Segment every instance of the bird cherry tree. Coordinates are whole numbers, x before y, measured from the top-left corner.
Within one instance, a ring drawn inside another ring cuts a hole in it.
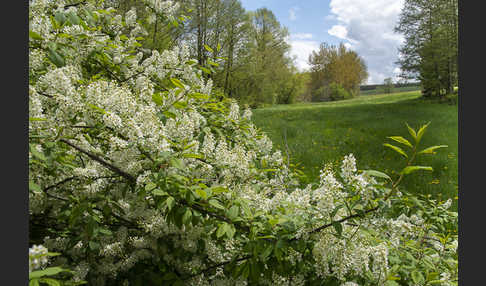
[[[144,13],[133,9],[121,16],[107,1],[91,0],[77,2],[33,0],[29,8],[29,192],[30,238],[32,244],[31,283],[55,285],[60,281],[72,285],[86,282],[90,285],[281,285],[430,285],[457,285],[457,214],[448,210],[448,203],[436,202],[427,197],[418,197],[399,190],[399,184],[409,173],[432,168],[413,165],[415,157],[432,153],[443,145],[419,150],[419,143],[428,125],[416,130],[409,127],[411,141],[399,136],[389,137],[403,146],[386,145],[405,157],[404,168],[396,178],[374,170],[359,171],[353,154],[346,156],[340,166],[325,165],[317,182],[305,185],[268,138],[251,123],[251,110],[241,110],[235,101],[215,94],[212,90],[212,82],[204,74],[209,71],[190,58],[188,47],[182,46],[162,51],[146,51],[142,45],[146,33],[143,24],[158,18],[170,24],[181,21],[177,3],[172,1],[147,0]],[[47,256],[48,250],[58,253],[52,257]]]

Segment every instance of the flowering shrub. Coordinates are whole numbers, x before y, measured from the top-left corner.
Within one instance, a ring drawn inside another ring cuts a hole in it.
[[[447,285],[457,285],[457,218],[443,204],[430,209],[435,203],[427,198],[422,200],[400,192],[398,186],[403,177],[414,171],[431,168],[411,165],[416,155],[431,153],[442,146],[434,146],[418,152],[417,146],[427,126],[417,132],[409,127],[414,144],[399,136],[389,137],[411,148],[409,155],[396,145],[385,145],[407,157],[406,166],[396,180],[378,171],[358,171],[353,154],[346,156],[337,172],[330,164],[322,170],[319,182],[303,186],[297,174],[286,165],[280,151],[273,150],[271,141],[251,123],[251,110],[241,112],[236,102],[212,94],[212,82],[204,78],[195,61],[189,58],[189,50],[183,46],[171,50],[144,52],[140,43],[146,33],[134,9],[121,16],[101,1],[88,1],[72,4],[61,1],[36,0],[31,2],[29,13],[29,184],[31,241],[62,254],[53,258],[51,264],[73,269],[72,283],[86,280],[89,285],[273,285],[284,283],[295,285],[378,285],[441,283]],[[157,17],[177,21],[177,4],[170,1],[147,0],[146,22]]]
[[[61,281],[50,277],[54,276],[59,275],[59,273],[65,274],[67,272],[71,272],[67,269],[64,269],[60,267],[46,267],[49,262],[49,257],[59,255],[59,253],[52,253],[47,251],[49,250],[42,245],[33,245],[29,250],[29,286],[50,285],[56,286],[60,284]],[[64,285],[76,285],[85,284],[85,281],[81,281],[75,282],[66,280]]]

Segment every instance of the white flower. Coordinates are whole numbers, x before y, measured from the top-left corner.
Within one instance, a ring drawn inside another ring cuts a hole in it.
[[[356,283],[351,281],[347,281],[349,282],[346,282],[340,285],[343,286],[358,286],[360,285]]]
[[[442,206],[445,210],[446,209],[450,208],[452,201],[450,198],[442,204]]]
[[[132,7],[125,15],[125,21],[128,26],[132,26],[135,25],[137,17],[136,13],[136,9]]]
[[[29,273],[40,268],[43,268],[48,262],[48,249],[42,245],[33,245],[29,250]]]

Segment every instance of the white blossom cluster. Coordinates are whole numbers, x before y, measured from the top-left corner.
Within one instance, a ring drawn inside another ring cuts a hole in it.
[[[41,268],[45,267],[48,263],[48,249],[42,245],[33,245],[29,250],[29,273],[35,270],[41,269]]]
[[[156,11],[156,13],[165,15],[170,16],[174,16],[177,11],[179,7],[179,3],[178,3],[174,1],[167,0],[169,1],[159,0],[148,0],[147,3],[149,5]]]

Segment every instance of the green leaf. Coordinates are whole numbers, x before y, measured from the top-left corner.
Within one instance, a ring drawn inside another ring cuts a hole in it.
[[[29,30],[29,37],[35,40],[43,40],[42,36],[41,36],[37,33],[33,31]]]
[[[408,155],[399,147],[386,143],[384,144],[382,144],[386,147],[388,147],[392,149],[402,155],[406,157],[407,159],[408,157]]]
[[[406,166],[401,172],[401,174],[406,175],[418,170],[422,170],[433,171],[433,168],[429,166]]]
[[[339,210],[340,209],[344,207],[344,205],[340,205],[338,206],[334,209],[330,215],[331,219],[333,219],[336,214]]]
[[[50,18],[51,23],[54,29],[59,29],[60,25],[57,20],[56,20],[54,16],[51,15]]]
[[[89,241],[89,243],[88,244],[90,249],[94,251],[99,250],[100,246],[101,245],[97,242],[93,241]]]
[[[226,230],[226,234],[229,239],[232,239],[233,238],[236,231],[235,227],[232,225],[227,224]]]
[[[42,192],[42,191],[39,185],[38,185],[31,180],[29,180],[29,189],[35,192]]]
[[[175,158],[170,158],[170,160],[171,166],[172,166],[179,169],[183,169],[185,168],[184,164],[181,159]]]
[[[406,124],[407,128],[410,134],[416,142],[417,138],[417,135],[414,129],[411,128],[408,124],[407,122]]]
[[[163,104],[163,98],[160,93],[155,93],[153,94],[152,95],[152,99],[155,104],[159,106],[162,106]]]
[[[166,273],[162,278],[163,281],[171,281],[177,279],[178,277],[175,273],[169,272],[170,273]]]
[[[204,159],[204,155],[200,154],[184,153],[182,156],[186,158]]]
[[[74,25],[79,25],[80,23],[80,18],[73,12],[71,12],[67,14],[69,22]]]
[[[184,214],[182,218],[182,220],[183,224],[187,225],[189,221],[190,221],[192,217],[192,213],[190,209],[188,208]]]
[[[217,67],[219,66],[219,64],[210,60],[207,61],[209,65]]]
[[[152,193],[155,196],[163,196],[168,195],[168,193],[162,190],[158,189],[154,189]]]
[[[439,145],[437,146],[432,146],[425,149],[417,153],[418,154],[435,154],[435,150],[441,148],[445,148],[449,146],[447,145]]]
[[[413,148],[412,144],[406,139],[401,136],[391,136],[387,137],[395,141],[403,144],[410,147],[411,148]]]
[[[182,101],[178,101],[174,103],[173,106],[178,109],[185,109],[183,108],[187,107],[187,102]]]
[[[220,52],[221,47],[220,43],[218,43],[216,48],[218,52],[219,50]]]
[[[217,230],[216,234],[217,238],[219,238],[223,236],[226,232],[227,224],[225,223],[221,223],[223,224],[220,224]]]
[[[342,227],[341,223],[337,222],[332,222],[332,225],[340,237],[342,234]]]
[[[173,207],[175,204],[175,199],[171,196],[170,196],[165,200],[167,201],[165,201],[169,210],[170,211]]]
[[[187,96],[189,97],[199,99],[209,99],[209,96],[205,94],[199,93],[192,93]]]
[[[30,151],[34,157],[35,157],[43,161],[46,161],[47,159],[44,154],[38,151],[37,150],[34,145],[31,144],[30,147]]]
[[[208,69],[204,67],[200,67],[200,68],[203,72],[207,74],[211,74],[211,71]]]
[[[275,236],[273,235],[267,235],[263,236],[259,236],[256,238],[260,239],[264,239],[275,238]]]
[[[60,282],[54,279],[50,278],[43,278],[39,279],[39,283],[40,282],[47,284],[51,286],[61,286]]]
[[[29,121],[33,122],[38,121],[45,121],[48,119],[42,118],[37,118],[29,117]]]
[[[224,206],[221,205],[217,200],[211,199],[208,203],[212,206],[218,209],[224,210],[225,209]]]
[[[65,14],[61,12],[57,12],[55,15],[55,19],[62,25],[66,20]]]
[[[168,111],[164,111],[163,113],[166,117],[174,119],[177,117],[176,114],[175,114],[172,112]]]
[[[107,113],[106,110],[103,109],[95,105],[88,103],[88,106],[97,111],[103,114],[106,114]]]
[[[99,228],[98,231],[103,234],[110,236],[112,235],[112,233],[109,229]]]
[[[411,276],[413,281],[414,281],[414,283],[418,284],[422,284],[425,280],[423,276],[419,271],[415,270],[411,272]]]
[[[53,63],[58,67],[62,67],[65,65],[65,61],[64,59],[57,51],[50,47],[48,47],[48,56],[49,60]]]
[[[416,142],[419,143],[422,137],[425,132],[425,131],[430,123],[430,122],[424,125],[419,129],[417,133]]]
[[[204,48],[209,52],[212,53],[215,51],[213,49],[206,44],[204,44]]]
[[[234,219],[238,216],[239,212],[239,207],[236,205],[234,205],[229,209],[228,214],[228,219],[229,217],[232,221]]]
[[[273,245],[271,244],[269,244],[265,249],[259,256],[262,261],[263,261],[272,253],[273,249]]]
[[[39,278],[45,276],[50,276],[55,275],[61,272],[64,272],[69,271],[69,270],[61,268],[62,267],[50,267],[43,270],[39,270],[33,271],[29,273],[29,281],[30,279]]]
[[[364,170],[363,173],[364,173],[371,176],[383,178],[391,181],[392,179],[386,174],[382,172],[374,170]]]
[[[170,80],[175,86],[180,88],[183,89],[185,88],[181,81],[176,78],[170,78]]]
[[[227,188],[220,186],[213,186],[215,187],[211,187],[212,192],[216,195],[222,193],[227,192],[228,190]]]
[[[33,279],[29,281],[29,286],[40,286],[39,281],[37,278],[35,279]]]
[[[157,186],[155,183],[151,182],[150,182],[146,184],[145,189],[146,191],[150,191],[156,188]]]
[[[392,280],[387,280],[384,285],[385,286],[399,286],[401,285],[396,282]]]
[[[242,279],[245,280],[248,278],[250,271],[250,265],[248,261],[245,261],[244,263],[240,265],[239,271],[238,271]]]
[[[206,199],[207,199],[207,194],[204,190],[200,189],[196,189],[196,191],[195,191],[197,195],[199,195],[201,198]]]

